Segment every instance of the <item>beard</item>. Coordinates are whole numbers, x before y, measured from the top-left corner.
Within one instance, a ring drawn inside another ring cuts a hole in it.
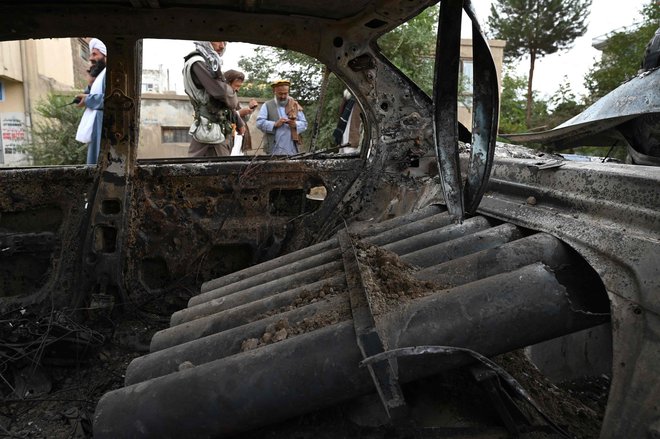
[[[92,65],[89,70],[91,76],[95,77],[99,75],[104,68],[105,70],[106,64],[104,60],[98,60],[100,61],[92,62]]]
[[[288,101],[288,97],[282,100],[276,98],[277,104],[281,107],[285,107]]]

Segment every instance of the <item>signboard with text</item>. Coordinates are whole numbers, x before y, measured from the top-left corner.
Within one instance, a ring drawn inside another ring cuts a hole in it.
[[[24,144],[27,139],[24,114],[22,113],[10,112],[12,113],[0,113],[0,144],[1,148],[0,159],[0,163],[5,164],[14,164],[20,162],[24,162],[26,158],[25,154],[20,153],[20,147]]]

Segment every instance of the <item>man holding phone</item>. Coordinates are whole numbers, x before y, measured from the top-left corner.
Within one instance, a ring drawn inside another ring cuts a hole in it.
[[[291,155],[298,154],[301,143],[299,134],[307,130],[307,122],[302,108],[289,94],[290,82],[286,80],[278,80],[271,84],[274,94],[274,98],[266,102],[261,108],[258,115],[256,124],[259,129],[265,133],[266,144],[264,148],[266,153],[272,155]]]

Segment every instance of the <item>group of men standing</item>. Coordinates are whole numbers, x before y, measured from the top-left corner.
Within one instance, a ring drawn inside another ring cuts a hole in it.
[[[238,103],[237,87],[232,88],[222,71],[222,58],[227,46],[226,41],[195,41],[195,50],[185,57],[183,73],[185,90],[194,109],[194,121],[190,131],[192,138],[188,154],[194,157],[230,156],[233,136],[237,132],[244,133],[247,120],[254,107],[250,106],[250,111],[242,111]],[[262,105],[257,116],[256,127],[264,133],[265,143],[263,147],[265,153],[271,155],[294,155],[300,152],[301,140],[300,136],[307,128],[307,120],[299,103],[289,95],[291,83],[287,80],[278,80],[271,84],[274,96]],[[96,164],[98,160],[102,128],[106,65],[108,53],[105,44],[96,37],[89,41],[90,62],[88,85],[84,93],[76,95],[77,105],[85,109],[75,139],[88,145],[87,164]]]
[[[207,42],[197,41],[193,52],[186,56],[183,71],[185,92],[189,96],[195,112],[190,132],[193,138],[189,148],[189,156],[204,156],[208,157],[229,155],[231,149],[232,135],[236,127],[241,128],[246,122],[239,114],[236,91],[226,79],[221,69],[222,62],[221,58],[226,49],[227,43],[223,41]],[[300,152],[299,147],[301,143],[300,134],[307,129],[307,122],[302,107],[289,95],[290,81],[280,80],[271,84],[275,98],[263,103],[257,117],[256,125],[265,135],[264,151],[271,155],[293,155]]]

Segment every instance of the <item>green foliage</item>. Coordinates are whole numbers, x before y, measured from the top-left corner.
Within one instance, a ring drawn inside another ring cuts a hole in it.
[[[285,79],[291,82],[291,95],[305,107],[317,99],[320,91],[323,69],[323,65],[311,57],[300,53],[279,48],[262,46],[255,49],[255,55],[251,57],[242,57],[238,62],[240,69],[248,76],[241,89],[241,95],[253,97],[271,98],[273,94],[269,83],[278,79]]]
[[[517,76],[510,71],[506,70],[503,75],[502,82],[502,90],[500,104],[500,113],[499,132],[505,134],[525,132],[527,128],[525,120],[525,91],[527,80],[522,76]]]
[[[533,83],[534,66],[536,59],[569,48],[577,37],[584,35],[586,31],[586,21],[591,4],[591,0],[496,0],[491,6],[490,15],[487,22],[492,37],[505,40],[506,44],[504,54],[506,60],[510,61],[519,59],[525,56],[529,56],[530,64],[527,88],[526,115],[526,123],[528,127],[532,127]]]
[[[509,70],[505,70],[502,82],[502,87],[500,117],[500,127],[499,132],[505,134],[520,133],[530,131],[551,129],[580,113],[584,109],[585,105],[577,102],[575,94],[572,90],[566,77],[559,88],[548,101],[539,98],[536,91],[533,95],[533,111],[531,119],[531,128],[527,128],[525,109],[526,100],[525,93],[527,81],[524,76],[517,75]]]
[[[317,141],[315,147],[316,151],[331,149],[336,146],[332,135],[338,121],[340,115],[339,111],[345,86],[343,82],[333,74],[330,74],[324,102],[321,110]],[[317,105],[310,107],[310,110],[314,111],[314,116],[318,110],[318,102]],[[311,131],[313,125],[311,119],[309,125]]]
[[[553,94],[548,103],[552,110],[552,111],[548,118],[547,123],[551,129],[570,119],[578,114],[585,109],[586,105],[578,102],[575,94],[572,90],[568,79],[565,75],[564,80],[560,85],[558,90]]]
[[[507,41],[504,54],[507,60],[516,60],[525,56],[542,57],[570,47],[577,37],[584,35],[586,28],[586,21],[591,4],[591,0],[496,0],[491,6],[490,14],[487,23],[493,37]]]
[[[58,95],[50,92],[45,100],[38,103],[36,109],[40,117],[34,118],[31,133],[32,142],[22,147],[21,152],[29,155],[33,164],[38,166],[51,165],[59,165],[82,164],[86,162],[87,146],[75,140],[77,130],[82,114],[82,110],[73,105],[65,105],[72,101],[73,95]]]
[[[646,46],[653,36],[660,23],[660,3],[652,1],[641,10],[643,20],[640,26],[632,30],[616,32],[609,36],[605,46],[602,51],[601,59],[591,68],[585,78],[585,86],[590,92],[589,100],[593,102],[616,88],[622,83],[635,75],[639,69],[644,55]]]
[[[379,38],[378,43],[382,53],[400,70],[430,96],[433,91],[433,86],[435,51],[439,6],[434,6],[426,9],[422,13]]]

